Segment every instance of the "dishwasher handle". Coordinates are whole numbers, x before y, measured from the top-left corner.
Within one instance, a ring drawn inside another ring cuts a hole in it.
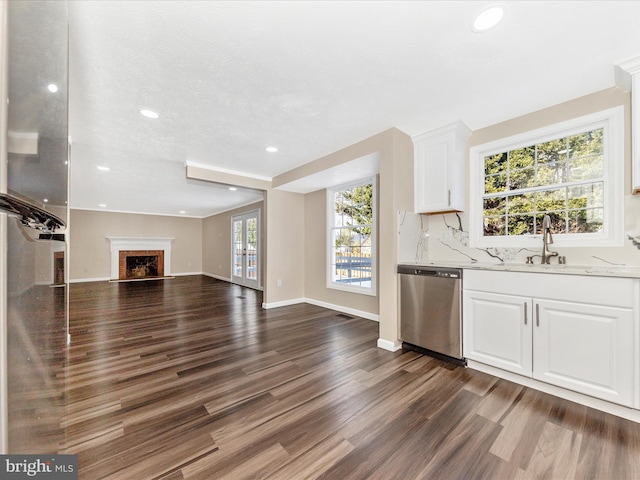
[[[450,268],[437,268],[412,265],[398,265],[397,273],[407,275],[425,276],[429,277],[448,278],[462,278],[462,272],[460,269]]]
[[[429,276],[437,276],[438,272],[439,271],[434,270],[430,270],[416,269],[414,273],[414,275]]]

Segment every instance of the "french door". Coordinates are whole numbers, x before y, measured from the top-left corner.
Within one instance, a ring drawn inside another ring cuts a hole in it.
[[[259,288],[260,284],[260,274],[259,269],[260,263],[259,254],[260,250],[259,245],[260,233],[259,210],[254,210],[243,214],[232,217],[232,281],[238,284],[254,288]]]

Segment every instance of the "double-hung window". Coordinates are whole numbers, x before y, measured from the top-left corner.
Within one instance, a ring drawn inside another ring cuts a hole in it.
[[[328,251],[327,260],[327,287],[357,293],[376,295],[376,178],[369,178],[361,181],[327,190]]]
[[[539,245],[543,217],[549,215],[555,244],[563,246],[590,246],[621,245],[623,241],[623,191],[624,185],[623,106],[607,110],[513,137],[474,147],[470,151],[471,202],[470,207],[470,244],[475,247],[520,247]]]

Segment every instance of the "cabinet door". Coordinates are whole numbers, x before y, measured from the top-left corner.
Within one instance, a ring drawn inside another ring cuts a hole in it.
[[[532,364],[532,333],[531,322],[532,302],[531,298],[465,290],[463,294],[464,309],[463,326],[463,349],[465,357],[483,363],[526,376],[531,376]]]
[[[535,300],[534,351],[533,377],[542,381],[623,405],[631,406],[633,394],[633,314],[631,309],[616,308],[547,300]]]
[[[453,210],[451,184],[452,167],[450,159],[452,152],[452,142],[450,138],[446,137],[435,142],[432,138],[429,142],[417,143],[415,149],[415,165],[416,184],[415,188],[416,198],[416,210],[425,213],[431,212]]]
[[[640,136],[640,72],[637,71],[633,76],[632,85],[632,91],[635,93],[631,95],[632,107],[631,105],[632,119],[631,123],[632,133],[632,192],[636,193],[640,192]],[[637,68],[640,67],[640,63],[638,63]]]
[[[464,210],[466,187],[465,183],[466,163],[466,142],[471,132],[465,124],[459,121],[414,137],[414,174],[415,212],[430,213],[460,211]]]

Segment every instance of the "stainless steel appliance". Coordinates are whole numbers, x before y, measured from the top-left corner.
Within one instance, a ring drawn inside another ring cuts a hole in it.
[[[57,453],[64,442],[63,417],[66,405],[64,371],[66,362],[68,331],[67,260],[66,226],[68,215],[68,135],[67,120],[68,34],[66,1],[42,0],[26,2],[0,2],[0,52],[0,112],[0,276],[0,453],[23,454],[42,454]]]
[[[462,325],[461,318],[461,296],[462,270],[454,268],[428,267],[412,265],[398,265],[400,292],[400,337],[408,348],[417,347],[427,350],[426,353],[459,363],[463,361],[461,334]]]

